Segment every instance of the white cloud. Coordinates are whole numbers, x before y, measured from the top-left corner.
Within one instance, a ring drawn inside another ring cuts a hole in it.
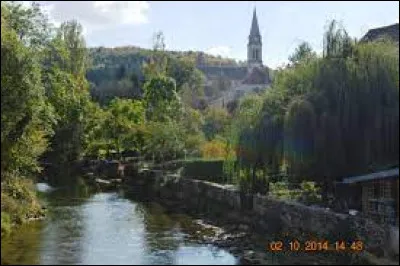
[[[218,55],[222,57],[231,57],[231,48],[227,46],[214,46],[216,47],[212,47],[206,50],[206,53],[213,55],[218,56]]]
[[[78,1],[74,2],[70,1],[38,1],[42,7],[42,8],[49,16],[50,21],[57,25],[67,20],[75,19],[82,24],[84,31],[89,32],[93,30],[108,28],[119,25],[138,25],[148,23],[148,12],[150,5],[148,1]]]
[[[94,8],[106,17],[111,19],[116,22],[119,22],[125,24],[142,24],[148,22],[147,12],[149,8],[149,3],[146,1],[94,1]]]

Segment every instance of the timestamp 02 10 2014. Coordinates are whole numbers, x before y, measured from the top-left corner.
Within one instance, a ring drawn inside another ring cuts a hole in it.
[[[348,242],[343,240],[340,240],[332,242],[325,240],[320,241],[316,240],[300,241],[296,239],[287,242],[283,241],[273,241],[269,243],[267,249],[271,252],[280,252],[284,251],[301,252],[322,252],[326,251],[345,252],[359,252],[363,251],[364,247],[364,243],[362,241],[358,240]]]

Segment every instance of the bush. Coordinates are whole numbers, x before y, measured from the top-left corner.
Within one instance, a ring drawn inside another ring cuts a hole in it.
[[[38,201],[33,182],[25,178],[12,176],[8,176],[1,184],[1,213],[2,217],[1,222],[1,234],[7,234],[14,224],[20,224],[32,217],[42,216],[44,213]]]
[[[11,229],[11,218],[9,214],[5,212],[1,212],[1,234],[2,236],[10,233]]]
[[[305,182],[305,181],[300,184],[300,189],[290,189],[290,183],[284,182],[276,182],[270,184],[271,190],[272,195],[279,199],[292,200],[301,202],[307,204],[315,204],[320,202],[321,200],[320,192],[318,187],[316,187],[314,182]]]
[[[228,150],[225,142],[218,140],[214,140],[206,142],[202,145],[201,146],[200,150],[201,148],[202,157],[208,159],[221,159],[225,158],[233,152]]]
[[[319,188],[315,186],[315,182],[302,182],[301,185],[301,187],[303,194],[301,198],[301,201],[308,204],[313,204],[317,203],[321,201],[321,197]]]
[[[225,183],[225,176],[223,170],[223,166],[224,160],[194,160],[192,161],[188,161],[184,162],[182,172],[182,176],[187,178],[191,178],[213,182],[220,183]]]

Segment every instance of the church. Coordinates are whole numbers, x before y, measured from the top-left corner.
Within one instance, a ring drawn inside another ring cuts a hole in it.
[[[204,73],[206,80],[205,86],[210,86],[214,81],[222,78],[230,82],[225,93],[220,97],[211,101],[211,105],[216,105],[223,106],[249,92],[265,89],[271,82],[269,72],[269,68],[263,65],[262,56],[262,39],[259,28],[256,10],[256,8],[254,8],[250,31],[248,38],[247,49],[247,60],[246,65],[234,65],[230,66],[212,65],[208,65],[205,61],[202,53],[198,55],[197,62],[197,68]]]

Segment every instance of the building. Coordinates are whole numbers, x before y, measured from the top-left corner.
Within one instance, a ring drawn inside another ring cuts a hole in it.
[[[209,65],[202,54],[199,54],[197,61],[197,68],[204,73],[206,80],[206,86],[210,86],[215,81],[221,79],[229,82],[229,87],[223,95],[220,98],[211,100],[211,105],[220,105],[222,106],[244,95],[249,92],[258,91],[267,87],[271,82],[269,72],[270,72],[269,68],[263,65],[262,57],[263,53],[262,48],[262,37],[260,33],[256,9],[254,8],[250,31],[247,44],[247,65],[241,65],[224,66],[218,65]]]
[[[399,23],[395,23],[397,24],[394,24],[382,27],[371,29],[362,37],[360,41],[362,42],[366,42],[375,41],[385,37],[388,38],[394,42],[399,43]]]
[[[344,178],[341,184],[342,195],[346,196],[348,200],[366,216],[371,218],[377,222],[382,223],[394,224],[399,225],[399,168],[394,168],[394,169],[358,176]]]
[[[263,67],[262,60],[262,41],[261,36],[259,30],[258,22],[256,13],[256,9],[254,9],[250,33],[248,40],[247,51],[247,61],[248,65],[249,73],[255,68],[261,68]]]

